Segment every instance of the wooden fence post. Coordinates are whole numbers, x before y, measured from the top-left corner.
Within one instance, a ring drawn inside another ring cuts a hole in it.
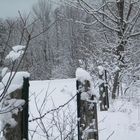
[[[106,102],[108,109],[109,107],[109,98],[108,89],[108,85],[107,74],[107,70],[105,70],[105,88],[106,96],[106,100],[107,104]]]
[[[23,108],[22,115],[22,138],[25,138],[23,139],[28,140],[28,125],[29,111],[29,78],[24,78],[24,81],[22,89],[22,99],[26,100],[25,101],[25,104]]]
[[[19,110],[17,114],[12,114],[12,118],[16,121],[17,125],[16,123],[15,127],[12,127],[8,124],[5,125],[5,127],[4,134],[3,134],[6,140],[28,140],[28,115],[29,117],[28,112],[28,105],[29,89],[29,78],[24,78],[24,80],[23,84],[22,89],[18,89],[15,91],[11,93],[10,92],[11,99],[21,99],[25,100],[25,104],[23,106],[22,110]]]
[[[99,78],[102,82],[103,81],[99,86],[99,90],[100,98],[99,97],[100,103],[100,109],[101,111],[105,111],[108,110],[109,106],[108,90],[107,75],[107,71],[106,70],[103,72],[99,72]]]
[[[78,140],[98,140],[98,129],[97,112],[97,106],[95,101],[94,103],[94,95],[93,95],[90,93],[91,85],[90,81],[86,80],[83,82],[82,82],[79,80],[76,81],[77,93],[77,108],[78,124]],[[85,97],[82,96],[86,96],[87,94],[87,100],[83,98]]]

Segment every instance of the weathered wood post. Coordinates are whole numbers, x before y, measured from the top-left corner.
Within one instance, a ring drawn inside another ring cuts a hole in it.
[[[100,109],[101,111],[105,111],[108,110],[109,106],[108,90],[107,75],[107,71],[105,70],[104,69],[102,66],[98,66],[99,72],[99,78],[101,82],[100,81],[99,90],[100,99],[99,97],[100,103]]]
[[[22,138],[25,138],[23,139],[28,140],[28,125],[29,111],[29,78],[27,77],[28,78],[24,78],[24,80],[22,90],[22,99],[26,101],[25,102],[22,113]]]
[[[84,70],[80,68],[78,68],[76,72],[77,82],[76,80],[77,94],[77,107],[78,125],[78,140],[98,140],[98,128],[97,111],[97,105],[94,99],[95,97],[91,90],[91,81],[89,73]],[[82,73],[83,75],[83,77],[79,74]]]
[[[24,102],[22,106],[21,105],[16,107],[15,109],[18,110],[16,114],[13,107],[12,106],[13,110],[9,110],[9,114],[10,112],[12,116],[11,117],[16,123],[15,125],[11,126],[11,124],[7,123],[5,126],[4,134],[3,134],[6,140],[28,140],[28,115],[29,117],[28,112],[28,105],[29,89],[29,78],[28,77],[24,78],[23,79],[23,85],[21,89],[18,89],[11,93],[10,94],[11,99],[17,101],[17,104],[20,100],[20,102]]]
[[[109,98],[108,89],[108,85],[107,74],[107,70],[105,70],[105,87],[106,99],[106,104],[109,109]]]
[[[81,102],[80,95],[81,97],[81,92],[80,87],[81,89],[82,83],[78,80],[76,80],[76,84],[77,94],[77,111],[78,125],[78,140],[81,140],[81,134],[82,136],[80,129],[80,119],[81,115],[80,111],[81,107]]]

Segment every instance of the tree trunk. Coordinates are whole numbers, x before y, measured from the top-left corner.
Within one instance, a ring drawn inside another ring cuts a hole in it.
[[[118,63],[119,71],[118,69],[115,73],[113,85],[112,95],[112,99],[115,99],[116,97],[117,87],[118,89],[119,83],[119,76],[121,71],[121,67],[119,63],[123,63],[124,65],[124,55],[123,57],[122,52],[124,52],[124,47],[126,43],[126,42],[123,37],[124,32],[125,28],[125,24],[123,20],[124,20],[124,0],[119,0],[121,1],[116,1],[117,5],[119,19],[118,22],[118,27],[119,31],[118,33],[118,37],[120,41],[119,40],[118,45],[116,49],[116,54],[118,57]]]

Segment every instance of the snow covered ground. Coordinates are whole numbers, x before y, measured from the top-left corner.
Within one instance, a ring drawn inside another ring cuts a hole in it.
[[[127,100],[119,99],[115,101],[114,102],[108,112],[98,112],[99,122],[99,132],[100,140],[130,140],[134,139],[135,140],[139,140],[140,138],[140,128],[139,111],[138,106],[134,104],[130,100],[130,102]]]
[[[31,120],[37,117],[40,117],[40,113],[42,115],[49,111],[41,120],[34,121],[30,123],[30,132],[32,135],[35,129],[36,132],[32,139],[35,140],[46,140],[46,130],[49,136],[49,140],[53,140],[56,138],[61,139],[61,137],[65,138],[70,132],[72,129],[76,129],[76,104],[76,100],[77,99],[72,96],[76,94],[76,80],[74,79],[68,79],[66,80],[61,80],[41,81],[31,81],[30,84],[30,115],[29,119]],[[61,107],[56,111],[50,111],[53,109],[59,108],[57,107]],[[68,105],[67,102],[71,99],[72,99]],[[65,104],[65,103],[67,104],[63,107],[60,106]],[[40,124],[42,125],[37,125]],[[60,133],[62,132],[63,134]]]
[[[30,139],[37,140],[46,140],[46,136],[50,140],[57,138],[61,140],[61,138],[66,138],[66,140],[69,140],[70,137],[66,137],[72,129],[77,130],[76,125],[76,97],[72,97],[76,94],[76,79],[61,79],[63,80],[40,81],[30,81],[30,120],[31,121],[29,125],[30,133]],[[132,99],[130,100],[125,98],[125,99],[120,98],[114,101],[111,101],[111,105],[109,111],[102,112],[98,111],[99,134],[99,140],[140,140],[140,107],[137,102]],[[71,98],[71,100],[68,105],[64,106],[60,106],[68,102]],[[44,116],[41,120],[34,118]],[[57,110],[52,110],[52,109],[60,108]],[[73,134],[75,137],[76,138],[76,134]],[[31,120],[36,119],[33,121]]]

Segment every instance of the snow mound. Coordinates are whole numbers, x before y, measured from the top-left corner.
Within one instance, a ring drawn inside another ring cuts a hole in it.
[[[86,80],[92,81],[90,80],[92,79],[89,73],[85,70],[81,68],[77,68],[76,73],[76,79],[82,82],[84,82]]]
[[[3,92],[4,86],[7,85],[7,82],[11,81],[11,83],[8,89],[7,94],[8,94],[22,87],[23,83],[23,78],[26,77],[24,78],[30,77],[30,74],[27,72],[22,71],[20,72],[15,72],[17,73],[13,72],[11,72],[13,73],[9,72],[3,77],[2,82],[0,85],[1,85],[0,88],[1,86],[0,93]],[[3,89],[2,87],[3,84]]]
[[[14,72],[10,73],[12,72],[8,72],[3,78],[2,81],[5,85],[7,83],[10,77],[14,77],[13,76],[15,77],[12,79],[12,83],[10,83],[16,85],[23,84],[23,77],[27,78],[31,76],[30,75],[28,72],[20,71],[22,72],[15,72],[17,73]],[[16,76],[14,76],[14,75],[15,75]]]

